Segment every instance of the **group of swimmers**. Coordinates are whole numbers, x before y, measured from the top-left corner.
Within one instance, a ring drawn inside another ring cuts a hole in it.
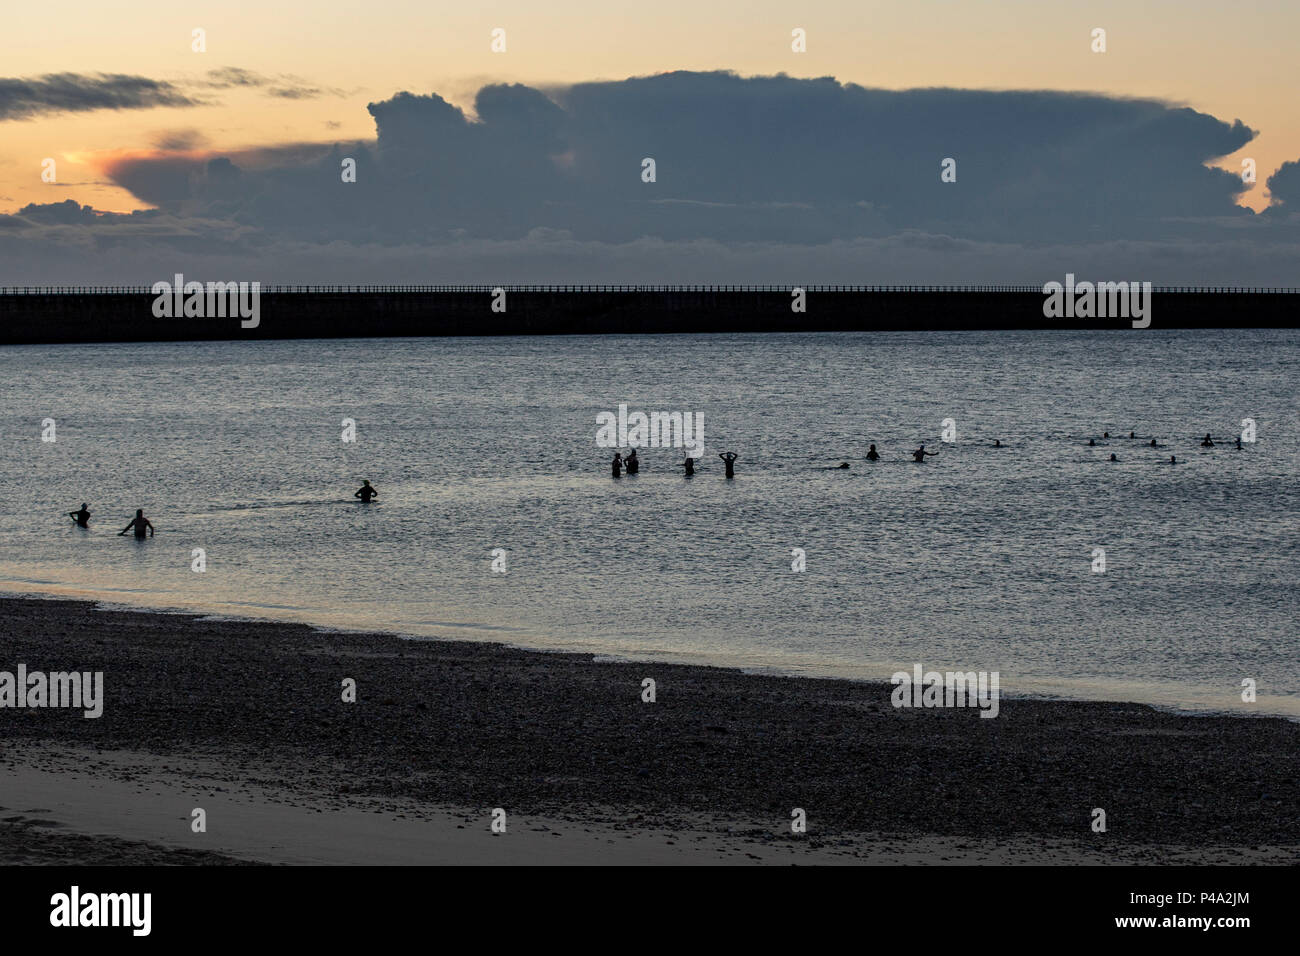
[[[1206,433],[1199,446],[1203,448],[1214,448],[1215,444],[1210,433]],[[1242,438],[1238,437],[1234,441],[1236,450],[1243,450]],[[1155,448],[1165,447],[1158,444],[1154,437],[1148,442],[1148,447]],[[1097,443],[1096,439],[1089,438],[1088,447],[1096,447]],[[1113,452],[1108,459],[1113,462],[1119,461],[1117,457]],[[1176,456],[1170,455],[1170,464],[1177,464]],[[1108,432],[1103,432],[1103,440],[1112,438]],[[1128,439],[1136,439],[1136,433],[1131,431]]]
[[[136,515],[118,535],[122,536],[133,530],[135,539],[143,539],[154,534],[154,527],[143,514],[142,509],[137,509]],[[66,513],[78,527],[87,528],[91,513],[88,509],[87,504],[83,502],[79,510]]]
[[[616,452],[612,462],[612,477],[622,477],[624,468],[629,476],[639,473],[639,463],[635,448],[625,456]],[[727,478],[734,478],[734,463],[738,456],[733,452],[726,452],[719,455],[725,462]],[[937,456],[937,452],[928,451],[923,443],[911,453],[914,462],[924,462],[927,457]],[[880,461],[881,457],[875,444],[871,444],[865,457],[869,461]],[[685,476],[690,477],[694,475],[695,460],[688,456],[684,462]],[[1216,447],[1211,435],[1207,432],[1200,444],[1203,448]],[[837,465],[825,466],[827,470],[850,469],[849,462],[841,462]],[[1150,448],[1164,448],[1153,437],[1148,444]],[[1242,438],[1238,437],[1234,443],[1237,450],[1243,450]],[[994,440],[992,448],[1004,448],[999,438]],[[1097,440],[1089,438],[1088,446],[1097,447]],[[1117,456],[1111,453],[1109,461],[1118,462]],[[1108,432],[1103,432],[1103,440],[1112,438]],[[1136,432],[1130,432],[1129,439],[1136,439]],[[1171,455],[1169,463],[1176,463],[1176,456]]]
[[[625,456],[620,451],[614,454],[611,465],[612,477],[621,478],[625,469],[628,475],[639,474],[639,462],[635,448]],[[736,453],[728,451],[718,455],[724,462],[726,478],[734,478],[734,463],[739,457]],[[911,455],[915,462],[923,462],[925,458],[937,456],[937,452],[927,451],[923,442]],[[695,459],[687,456],[683,463],[685,477],[692,477],[695,473]],[[866,456],[868,461],[879,461],[881,457],[875,444],[871,444]],[[848,462],[842,462],[838,465],[828,467],[832,469],[847,469],[851,467]],[[998,441],[994,447],[1002,447]]]
[[[142,509],[137,509],[135,516],[122,531],[118,532],[118,536],[123,536],[132,531],[138,541],[154,535],[154,527],[144,515]],[[78,510],[66,513],[76,526],[88,529],[91,513],[88,509],[87,503],[83,502]],[[380,493],[370,484],[369,480],[364,480],[361,488],[354,493],[354,497],[368,504]]]
[[[618,452],[614,454],[611,465],[612,477],[621,478],[625,469],[627,475],[634,475],[639,473],[639,462],[635,448],[625,456]],[[735,453],[728,451],[718,455],[724,461],[725,471],[725,477],[729,479],[734,478],[734,463],[739,456]],[[683,463],[685,477],[692,477],[695,473],[695,458],[686,456]]]

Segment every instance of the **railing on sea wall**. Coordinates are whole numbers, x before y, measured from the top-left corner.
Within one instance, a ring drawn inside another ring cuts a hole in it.
[[[809,293],[1027,293],[1044,294],[1041,286],[1025,285],[714,285],[332,285],[293,285],[267,284],[260,287],[262,294],[385,294],[492,293],[498,288],[508,292],[563,293],[788,293],[799,287]],[[103,294],[158,294],[149,286],[67,286],[33,287],[0,286],[0,295]],[[1300,287],[1229,287],[1155,286],[1152,291],[1161,293],[1288,294],[1300,293]]]

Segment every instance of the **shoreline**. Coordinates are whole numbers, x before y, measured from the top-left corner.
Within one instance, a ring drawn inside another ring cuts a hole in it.
[[[553,648],[538,644],[517,643],[497,638],[485,638],[468,626],[460,628],[466,635],[428,635],[390,629],[328,624],[293,617],[273,618],[200,607],[152,606],[86,595],[86,589],[67,586],[67,590],[78,592],[78,596],[48,591],[25,591],[9,587],[20,582],[0,581],[0,602],[12,600],[70,601],[89,604],[105,611],[137,612],[185,618],[199,618],[218,623],[303,626],[323,635],[378,636],[413,642],[462,642],[495,644],[510,650],[542,654],[574,654],[589,657],[599,663],[648,666],[663,665],[712,668],[756,676],[836,681],[873,685],[887,683],[887,678],[787,670],[772,666],[693,661],[652,654],[642,657],[586,648]],[[1158,712],[1178,716],[1210,717],[1277,718],[1300,724],[1300,715],[1279,711],[1183,705],[1135,698],[1075,695],[1051,690],[1001,689],[1001,700],[1077,703],[1129,704],[1149,707]],[[449,624],[447,630],[457,630]]]
[[[305,852],[274,851],[264,834],[292,843],[305,816],[281,819],[267,809],[289,801],[316,815],[340,812],[329,838],[355,850],[326,862],[398,862],[409,837],[392,836],[393,852],[371,857],[352,808],[401,826],[422,815],[446,862],[484,862],[498,852],[448,832],[452,815],[468,814],[468,832],[486,834],[491,808],[506,808],[526,857],[525,835],[544,843],[558,827],[588,848],[569,852],[562,862],[772,861],[909,862],[991,862],[1012,851],[1039,862],[1300,861],[1300,727],[1283,718],[1167,714],[1141,704],[1003,699],[999,718],[982,720],[975,709],[895,710],[889,684],[751,674],[706,666],[596,661],[587,654],[527,651],[494,644],[315,631],[306,625],[199,620],[199,616],[95,609],[93,602],[0,598],[6,636],[0,669],[104,671],[104,716],[89,720],[73,709],[0,709],[0,770],[36,802],[20,807],[5,798],[0,858],[12,863],[15,829],[61,799],[66,830],[268,862],[302,862]],[[242,841],[189,841],[185,817],[172,802],[162,831],[127,827],[120,812],[91,825],[83,795],[89,788],[153,778],[158,794],[195,788],[204,773],[226,791],[256,787],[237,811],[252,822]],[[697,847],[687,859],[668,854],[665,832]],[[791,808],[806,809],[808,834],[790,834]],[[1093,808],[1106,809],[1108,830],[1091,832]],[[356,703],[341,701],[341,680],[357,681]],[[656,702],[642,702],[642,679],[656,679]],[[41,840],[41,828],[25,825],[26,840]]]

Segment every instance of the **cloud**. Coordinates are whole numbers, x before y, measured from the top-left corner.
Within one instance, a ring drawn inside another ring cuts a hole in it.
[[[108,109],[113,110],[195,106],[200,104],[168,82],[121,74],[100,74],[88,75],[65,73],[47,75],[32,79],[0,78],[0,120],[25,119],[36,115],[63,112],[79,112]]]
[[[321,88],[308,85],[306,81],[291,74],[284,74],[277,77],[270,77],[245,69],[234,67],[222,67],[208,71],[204,78],[194,83],[198,88],[213,89],[250,88],[263,90],[268,96],[293,100],[317,98],[323,96],[345,96],[347,91],[330,88]]]
[[[1284,254],[1295,255],[1298,226],[1236,206],[1241,179],[1206,163],[1239,149],[1256,135],[1248,126],[1157,101],[1044,91],[875,90],[824,78],[750,77],[720,72],[667,74],[544,91],[519,84],[481,87],[470,116],[438,95],[403,91],[367,107],[377,131],[373,141],[107,157],[102,172],[158,211],[147,228],[175,232],[171,256],[241,261],[269,281],[500,281],[755,282],[1037,282],[1091,265],[1149,281],[1281,284],[1291,276]],[[52,248],[109,248],[122,268],[143,222],[100,219],[58,236]],[[228,67],[208,74],[209,84],[274,90],[271,80]],[[1279,202],[1300,194],[1286,167],[1268,182]],[[956,160],[957,182],[940,179],[943,159]],[[657,181],[642,181],[642,160],[655,159]],[[339,176],[346,159],[355,161],[356,183]]]
[[[1269,211],[1282,211],[1288,214],[1300,213],[1300,161],[1284,163],[1267,181],[1267,186],[1273,204]]]
[[[347,220],[353,236],[398,242],[449,235],[456,229],[477,237],[518,238],[539,225],[609,242],[643,237],[814,242],[891,234],[906,229],[1014,241],[1210,235],[1214,218],[1250,216],[1234,202],[1241,179],[1206,162],[1237,150],[1256,134],[1246,126],[1154,101],[1042,91],[1002,92],[938,89],[891,91],[783,76],[743,78],[730,73],[673,73],[621,81],[580,84],[552,95],[521,85],[489,85],[478,91],[474,121],[441,97],[402,92],[367,107],[376,124],[376,140],[338,155],[322,146],[308,162],[247,175],[239,195],[222,194],[238,218],[279,234],[308,235]],[[189,192],[177,192],[172,162],[160,157],[117,169],[117,181],[150,202],[205,202],[201,177]],[[254,73],[213,70],[214,80],[238,86],[263,83]],[[358,182],[343,188],[335,171],[344,154],[358,161]],[[939,176],[944,158],[956,160],[957,182],[945,184]],[[641,181],[642,159],[655,159],[657,182]]]
[[[191,128],[162,131],[155,136],[153,144],[157,149],[167,151],[191,151],[208,145],[210,141],[206,134],[196,129]]]

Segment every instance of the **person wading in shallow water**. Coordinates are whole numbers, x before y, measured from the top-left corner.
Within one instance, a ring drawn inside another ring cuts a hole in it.
[[[876,461],[880,459],[880,457],[876,449],[876,445],[872,443],[866,456],[867,460],[872,461]]]
[[[131,521],[123,530],[118,533],[119,537],[134,529],[134,537],[138,540],[146,538],[146,528],[150,537],[154,535],[154,528],[150,522],[143,516],[142,509],[138,509],[135,516]]]
[[[686,457],[684,463],[685,477],[690,477],[695,474],[694,467],[694,459],[691,457]]]
[[[725,477],[729,479],[734,477],[734,462],[739,456],[733,452],[728,452],[724,453],[720,453],[719,457],[725,462]]]
[[[612,471],[612,477],[619,478],[622,476],[622,469],[623,461],[621,453],[615,452],[611,465]]]
[[[368,503],[379,494],[377,490],[373,488],[368,480],[363,480],[363,487],[354,493],[354,497],[359,499],[364,503]]]
[[[82,503],[80,510],[67,513],[77,526],[84,528],[88,527],[88,520],[90,516],[86,503]]]
[[[632,449],[624,460],[627,474],[631,475],[639,473],[639,459],[638,461],[636,450]]]
[[[912,453],[915,462],[923,462],[926,456],[935,456],[939,453],[927,452],[923,443],[919,448]]]

